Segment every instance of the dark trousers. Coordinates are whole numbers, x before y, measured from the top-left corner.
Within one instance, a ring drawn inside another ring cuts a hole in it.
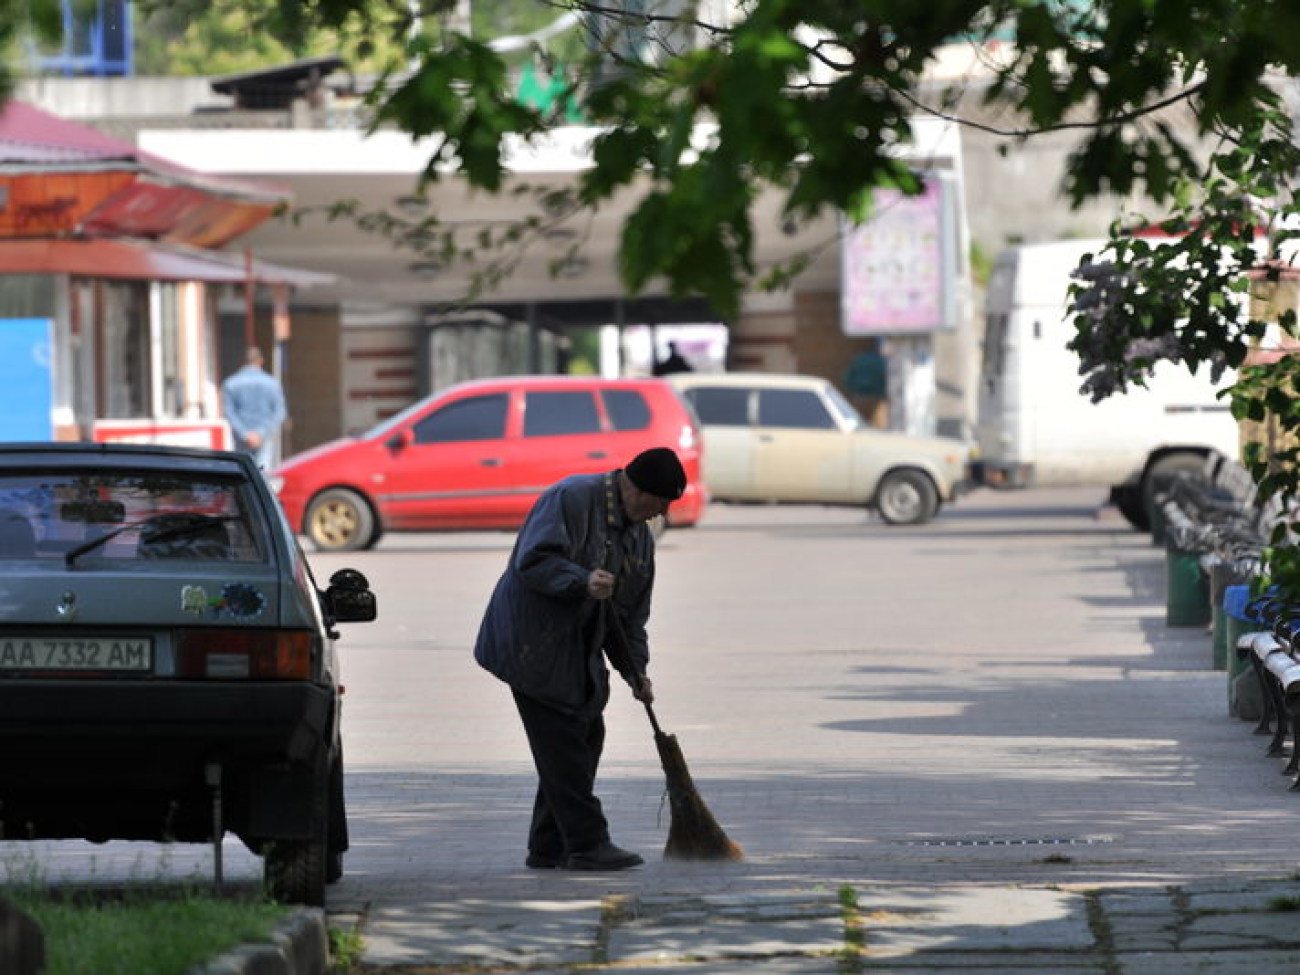
[[[594,784],[605,738],[605,728],[602,715],[569,715],[516,692],[512,692],[525,729],[539,780],[530,830],[528,849],[531,854],[558,859],[569,853],[586,850],[609,839],[608,826],[599,800],[594,793]]]

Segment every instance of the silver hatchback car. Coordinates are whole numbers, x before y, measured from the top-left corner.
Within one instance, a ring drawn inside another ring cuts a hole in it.
[[[361,573],[344,568],[321,589],[264,476],[245,454],[150,446],[77,444],[0,444],[0,826],[6,839],[69,838],[217,842],[227,829],[264,858],[268,891],[280,900],[320,905],[328,883],[340,877],[347,839],[335,623],[375,619],[376,601]]]
[[[870,427],[831,382],[821,377],[759,373],[681,373],[667,377],[690,401],[703,428],[703,479],[713,499],[724,501],[778,502],[868,506],[877,510],[887,523],[912,525],[931,521],[942,503],[955,500],[968,483],[969,446],[955,439],[911,436]]]

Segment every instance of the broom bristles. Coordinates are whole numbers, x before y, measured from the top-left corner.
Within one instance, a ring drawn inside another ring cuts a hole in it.
[[[667,779],[671,820],[669,832],[664,854],[666,858],[697,860],[744,860],[743,849],[727,836],[706,805],[696,789],[675,736],[661,732],[656,734],[656,742]]]

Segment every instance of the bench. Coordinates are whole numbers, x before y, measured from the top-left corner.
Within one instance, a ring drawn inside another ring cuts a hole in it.
[[[1166,531],[1179,535],[1174,540],[1180,549],[1191,551],[1234,551],[1243,546],[1259,548],[1266,539],[1271,523],[1267,506],[1258,505],[1256,487],[1248,471],[1240,464],[1218,451],[1210,451],[1200,471],[1180,471],[1173,476],[1165,489],[1156,499]]]
[[[1172,626],[1201,626],[1213,623],[1215,667],[1227,667],[1228,650],[1221,604],[1226,586],[1248,581],[1258,575],[1261,554],[1278,513],[1277,505],[1258,503],[1256,488],[1246,469],[1221,453],[1211,451],[1200,469],[1175,473],[1157,499],[1159,538],[1166,545],[1168,594],[1167,623]]]
[[[1265,753],[1271,757],[1287,755],[1286,743],[1289,735],[1291,742],[1288,761],[1284,771],[1293,777],[1292,790],[1300,791],[1300,612],[1279,607],[1273,607],[1279,614],[1270,628],[1245,634],[1238,640],[1236,650],[1239,657],[1248,661],[1259,683],[1263,705],[1262,714],[1254,730],[1256,734],[1273,734]],[[1266,614],[1270,611],[1266,605],[1262,611]]]

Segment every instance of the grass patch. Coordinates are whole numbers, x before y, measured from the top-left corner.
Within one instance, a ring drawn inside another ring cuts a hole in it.
[[[364,940],[360,934],[355,931],[329,927],[327,931],[332,969],[346,971],[360,963],[364,949]]]
[[[837,896],[844,925],[844,945],[839,954],[839,975],[857,975],[861,970],[861,960],[866,944],[865,930],[856,890],[850,885],[843,885],[838,889]]]
[[[1282,895],[1271,898],[1268,904],[1269,911],[1280,912],[1295,912],[1300,911],[1300,897],[1286,895]]]
[[[269,901],[217,898],[187,890],[158,893],[131,892],[64,894],[30,888],[0,889],[0,894],[32,916],[40,925],[45,935],[46,961],[45,975],[180,975],[242,943],[266,941],[292,908]]]

